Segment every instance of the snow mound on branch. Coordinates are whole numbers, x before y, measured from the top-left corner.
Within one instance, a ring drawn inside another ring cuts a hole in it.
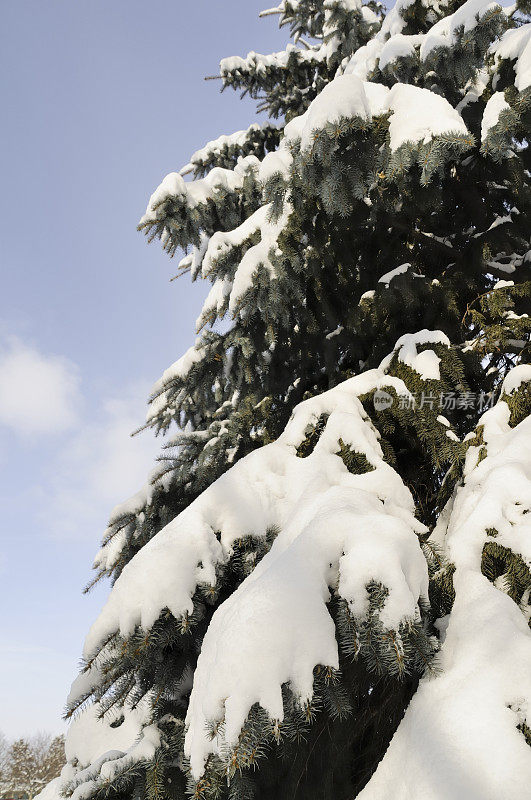
[[[403,382],[385,375],[383,370],[372,370],[298,406],[283,435],[275,442],[245,457],[210,486],[207,490],[143,547],[126,566],[114,586],[103,610],[87,636],[83,653],[88,661],[105,640],[118,630],[124,636],[130,635],[137,625],[148,630],[166,607],[177,618],[193,611],[193,596],[199,583],[216,584],[216,566],[229,558],[234,541],[246,535],[261,537],[274,525],[284,532],[277,541],[287,543],[290,536],[293,541],[317,513],[314,504],[317,492],[323,500],[331,487],[350,487],[374,494],[381,504],[380,515],[385,528],[386,515],[395,515],[414,532],[424,528],[414,519],[414,504],[410,494],[395,471],[384,462],[376,433],[356,397],[381,386],[392,387],[399,394],[409,394]],[[399,569],[390,588],[391,593],[383,613],[387,625],[395,624],[401,614],[409,614],[422,591],[415,581],[404,606],[404,575]],[[351,475],[337,454],[340,439],[365,456],[375,469],[363,475]],[[331,414],[325,429],[311,457],[300,459],[295,450],[306,435],[308,426],[315,423],[321,414]],[[380,578],[387,584],[393,577],[374,560],[374,579]],[[377,512],[371,505],[366,505],[353,500],[361,515]],[[402,533],[398,530],[395,544],[401,549]],[[419,547],[412,532],[412,542]]]
[[[342,120],[356,118],[369,122],[375,116],[390,112],[390,147],[393,152],[407,142],[426,143],[436,136],[452,133],[467,137],[469,133],[461,116],[446,99],[429,90],[407,84],[397,83],[390,89],[380,84],[362,81],[356,74],[345,74],[337,77],[328,84],[311,104],[305,113],[286,125],[285,135],[288,140],[300,137],[301,152],[311,148],[320,133],[327,125],[338,123]]]
[[[420,45],[423,39],[423,35],[404,35],[399,33],[389,39],[383,46],[380,53],[378,64],[380,70],[384,69],[390,64],[399,58],[406,57],[411,57],[415,55],[416,51],[416,47]]]
[[[431,379],[436,380],[440,379],[439,363],[440,359],[433,350],[424,350],[418,353],[418,347],[427,344],[441,344],[449,348],[450,342],[447,336],[441,331],[430,331],[425,329],[413,334],[404,334],[395,345],[394,351],[381,362],[380,369],[389,369],[395,351],[399,360],[415,370],[423,380]]]
[[[84,709],[71,724],[66,738],[65,753],[67,761],[59,776],[47,786],[39,796],[43,800],[60,800],[67,794],[75,800],[83,800],[91,796],[107,782],[113,779],[121,770],[136,763],[152,759],[161,741],[160,733],[155,724],[150,724],[149,702],[145,698],[135,709],[124,707],[121,722],[117,714],[111,719],[108,714],[100,720],[101,709],[98,702]]]
[[[313,142],[313,134],[328,125],[339,121],[343,118],[350,118],[359,117],[365,120],[371,120],[371,112],[368,99],[362,81],[355,76],[345,75],[336,78],[328,84],[324,88],[312,102],[304,115],[305,121],[301,136],[301,150],[309,149]]]
[[[255,122],[246,129],[240,130],[230,134],[221,135],[215,139],[210,141],[202,148],[194,152],[190,158],[190,162],[181,169],[179,173],[182,177],[196,168],[208,163],[211,159],[221,154],[225,150],[232,148],[243,148],[253,134],[260,131],[275,130],[277,126],[270,122],[260,124]]]
[[[314,62],[322,60],[323,56],[319,49],[302,49],[293,44],[288,44],[285,50],[280,51],[270,54],[263,54],[250,51],[245,58],[238,56],[226,57],[220,61],[220,76],[225,79],[234,76],[240,76],[250,72],[261,74],[265,74],[270,70],[286,69],[290,57],[294,57],[301,62]]]
[[[249,171],[255,169],[260,163],[256,156],[251,155],[241,159],[233,170],[216,167],[211,170],[206,177],[193,181],[186,182],[179,173],[174,172],[167,175],[151,196],[144,216],[140,220],[139,225],[144,225],[151,222],[156,222],[161,215],[161,210],[168,201],[178,200],[192,208],[200,204],[206,204],[219,190],[234,191],[239,189],[243,186],[244,180]]]
[[[481,573],[482,548],[490,541],[519,553],[531,565],[531,524],[528,519],[531,508],[531,418],[527,418],[512,430],[509,425],[510,412],[506,402],[500,402],[481,417],[488,456],[479,461],[479,447],[469,448],[465,468],[465,479],[442,514],[432,537],[455,565],[454,586],[456,597],[450,617],[439,622],[444,638],[440,655],[440,675],[422,680],[384,758],[358,800],[439,800],[462,797],[471,800],[511,800],[527,796],[531,782],[531,752],[519,725],[531,726],[531,632],[520,607]],[[509,385],[519,382],[509,374]],[[488,534],[494,529],[499,534],[494,538]]]
[[[342,484],[322,492],[315,461],[336,459],[338,432],[348,430],[348,420],[332,411],[328,425],[338,425],[334,434],[325,429],[330,442],[306,460],[307,486],[301,504],[260,564],[233,595],[216,611],[204,639],[197,666],[187,717],[188,729],[184,746],[195,777],[200,778],[207,755],[235,745],[251,706],[258,702],[273,720],[283,720],[282,685],[288,683],[302,705],[313,697],[313,668],[319,664],[338,669],[339,663],[334,623],[325,605],[330,599],[329,586],[338,583],[338,594],[347,601],[354,617],[362,618],[368,613],[367,585],[376,578],[391,590],[381,617],[384,627],[396,631],[404,618],[419,618],[418,600],[427,594],[426,566],[414,532],[422,529],[409,510],[381,496],[388,495],[394,481],[381,460],[374,472],[351,480],[345,475]],[[206,730],[208,721],[224,719],[224,733],[212,741]],[[375,436],[373,458],[378,460]],[[395,490],[403,492],[397,480]]]
[[[406,35],[401,32],[407,23],[401,13],[414,4],[412,0],[399,0],[387,14],[378,33],[341,65],[340,71],[344,74],[354,74],[366,81],[376,69],[383,70],[396,62],[399,58],[415,56],[418,50],[420,60],[426,60],[435,49],[442,48],[448,49],[456,42],[459,31],[468,32],[477,26],[478,21],[490,12],[508,15],[514,10],[514,6],[503,9],[502,4],[483,0],[467,0],[454,14],[445,16],[437,22],[424,34]],[[422,5],[439,15],[441,11],[440,3],[423,0]]]
[[[234,248],[240,246],[254,234],[260,232],[260,241],[248,249],[240,260],[233,278],[223,277],[215,280],[203,306],[201,313],[197,321],[197,326],[201,328],[214,309],[219,314],[227,307],[233,314],[237,309],[239,300],[253,285],[253,278],[259,267],[266,268],[271,279],[277,277],[269,253],[278,251],[277,238],[285,227],[290,211],[289,204],[285,206],[283,214],[274,222],[270,221],[271,205],[267,204],[261,207],[236,228],[228,232],[216,232],[211,238],[203,262],[203,276],[207,276],[214,270],[217,260]]]
[[[520,387],[522,383],[531,382],[531,365],[522,364],[513,368],[504,379],[502,386],[502,394],[505,393],[510,395]],[[515,284],[512,282],[503,282],[510,286]]]
[[[143,725],[146,721],[146,708],[125,709],[123,722],[116,727],[111,727],[111,723],[116,721],[117,717],[100,719],[97,717],[102,711],[97,703],[84,709],[71,723],[65,745],[65,753],[67,761],[77,761],[81,767],[86,767],[102,755],[113,751],[120,751],[122,755],[133,745],[139,736]]]
[[[514,68],[516,77],[515,80],[515,86],[519,91],[523,91],[531,85],[531,23],[527,23],[518,28],[508,30],[503,35],[500,40],[491,47],[491,53],[494,54],[496,61],[507,60],[516,61]]]
[[[487,137],[490,129],[495,126],[498,122],[500,114],[505,110],[509,109],[510,107],[506,100],[503,92],[495,92],[489,99],[484,110],[481,125],[481,141],[483,142]]]
[[[405,263],[401,265],[386,273],[379,278],[378,283],[382,283],[388,288],[393,279],[398,276],[406,273],[411,265],[410,263]]]
[[[456,34],[462,28],[465,33],[476,27],[478,19],[484,16],[489,12],[496,10],[502,13],[500,4],[483,0],[468,0],[452,14],[444,17],[435,24],[424,36],[420,51],[421,60],[425,60],[433,50],[440,47],[449,48],[456,40]]]

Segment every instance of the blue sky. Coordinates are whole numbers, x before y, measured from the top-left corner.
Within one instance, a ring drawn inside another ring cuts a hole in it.
[[[149,386],[194,340],[194,322],[208,288],[186,280],[168,283],[176,268],[156,244],[149,246],[135,227],[151,193],[166,173],[180,168],[207,140],[254,122],[254,105],[202,77],[216,73],[220,58],[253,50],[268,52],[282,47],[287,34],[278,30],[274,17],[259,21],[257,12],[268,3],[255,0],[152,0],[148,3],[137,0],[19,0],[3,4],[0,51],[3,122],[2,127],[0,217],[0,260],[2,279],[0,306],[0,576],[2,620],[0,627],[0,729],[9,737],[64,729],[60,719],[69,683],[75,674],[84,635],[105,599],[109,587],[103,586],[87,597],[81,594],[110,509],[141,487],[158,446],[149,433],[131,440],[128,433],[142,423]]]

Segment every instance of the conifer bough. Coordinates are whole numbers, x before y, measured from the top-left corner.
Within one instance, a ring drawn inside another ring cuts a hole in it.
[[[113,511],[95,566],[95,582],[106,575],[112,583],[109,599],[86,637],[83,668],[68,697],[67,765],[40,798],[185,800],[524,800],[531,785],[531,350],[531,275],[530,212],[531,29],[528,0],[506,7],[486,1],[399,0],[389,12],[373,0],[285,0],[263,13],[289,29],[293,42],[280,53],[223,59],[220,82],[258,100],[269,120],[211,141],[154,191],[139,227],[171,255],[184,251],[178,271],[211,283],[198,323],[197,341],[153,387],[146,425],[166,436],[159,466],[139,493]]]

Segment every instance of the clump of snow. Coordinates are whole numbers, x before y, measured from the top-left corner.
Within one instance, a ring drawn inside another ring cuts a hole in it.
[[[376,36],[365,45],[358,49],[342,68],[342,74],[356,76],[362,80],[366,81],[376,68],[381,53],[384,46],[384,40]]]
[[[397,276],[406,273],[411,265],[409,262],[404,264],[400,265],[387,273],[380,277],[378,282],[384,284],[387,288],[393,279]]]
[[[514,281],[499,280],[492,288],[495,290],[506,288],[514,286]]]
[[[531,381],[531,365],[522,364],[515,367],[508,373],[503,382],[502,387],[502,394],[510,394],[519,389],[522,384],[523,383]]]
[[[228,135],[222,135],[213,140],[209,141],[204,147],[194,152],[190,158],[190,162],[183,167],[180,171],[179,175],[185,175],[204,164],[208,164],[213,158],[232,148],[243,148],[251,136],[258,131],[276,127],[270,121],[263,124],[254,123],[246,129],[240,130]]]
[[[258,173],[259,179],[263,185],[273,176],[279,174],[285,176],[289,174],[289,170],[293,160],[291,153],[285,145],[287,140],[283,139],[279,148],[275,151],[266,154],[260,165]]]
[[[82,767],[86,767],[103,754],[113,751],[119,751],[122,756],[135,742],[139,736],[143,725],[147,720],[147,710],[145,704],[135,709],[124,708],[124,721],[116,727],[111,727],[110,723],[115,722],[118,716],[99,718],[101,711],[100,706],[96,703],[82,710],[70,725],[65,744],[65,753],[67,761],[77,761]]]
[[[51,782],[39,796],[43,800],[59,800],[67,794],[75,800],[84,800],[111,780],[124,768],[153,758],[161,740],[160,733],[155,724],[149,724],[150,716],[148,700],[144,698],[136,708],[123,707],[121,715],[117,712],[112,715],[108,713],[100,719],[101,708],[98,703],[83,709],[70,725],[66,738],[65,747],[66,763],[59,776]]]
[[[465,124],[459,113],[450,105],[446,99],[428,90],[411,85],[397,83],[391,89],[389,95],[389,107],[393,112],[390,119],[390,128],[391,150],[395,150],[408,141],[426,143],[436,136],[452,132],[461,135],[469,135]]]
[[[200,204],[206,204],[219,190],[236,191],[242,187],[245,178],[249,171],[257,168],[260,162],[255,156],[251,155],[241,159],[233,170],[215,167],[205,177],[195,181],[185,182],[182,176],[178,173],[174,172],[167,175],[151,196],[145,213],[138,224],[143,225],[157,221],[163,212],[164,205],[167,201],[177,199],[192,208]]]
[[[483,114],[481,126],[481,140],[484,141],[487,137],[490,129],[498,123],[499,117],[502,111],[509,109],[510,107],[505,98],[503,92],[495,92],[489,99],[487,103]]]
[[[414,4],[415,0],[397,0],[393,7],[388,11],[382,24],[381,29],[378,33],[376,38],[385,40],[390,37],[400,34],[406,24],[402,12],[406,10]],[[423,2],[423,5],[428,5],[428,2]],[[434,3],[436,7],[439,5]]]
[[[354,74],[345,74],[337,77],[326,86],[295,125],[293,119],[286,128],[285,136],[291,139],[301,138],[301,151],[311,148],[318,132],[329,124],[356,117],[369,122],[373,117],[390,111],[390,148],[394,151],[407,142],[427,142],[437,135],[452,133],[463,136],[469,135],[462,117],[443,97],[429,90],[407,84],[397,83],[390,89],[380,84],[365,82]]]
[[[486,0],[468,0],[452,14],[444,17],[435,24],[424,36],[420,51],[420,58],[424,61],[435,48],[443,47],[448,48],[456,41],[456,34],[461,29],[467,32],[476,27],[478,19],[482,17],[489,12],[497,9],[502,10],[499,4],[494,2],[486,2]]]
[[[301,136],[301,150],[306,150],[312,146],[315,132],[344,118],[350,118],[359,117],[368,121],[371,117],[371,112],[367,96],[364,90],[363,82],[354,75],[344,75],[337,77],[325,86],[324,88],[310,105],[305,115],[305,124]]]
[[[384,69],[393,62],[402,57],[411,57],[415,55],[416,49],[421,43],[423,38],[422,35],[411,35],[409,36],[398,33],[389,39],[383,46],[380,53],[378,65],[380,70]]]
[[[413,334],[405,334],[397,341],[393,353],[389,354],[381,363],[379,368],[385,370],[390,366],[395,351],[398,359],[409,366],[417,372],[423,380],[431,379],[436,380],[440,379],[439,363],[440,359],[433,350],[425,350],[418,352],[419,347],[426,344],[441,344],[449,348],[450,342],[447,336],[441,331],[430,331],[425,329]]]
[[[516,28],[511,29],[505,32],[498,42],[491,46],[491,53],[494,54],[496,61],[500,61],[505,59],[517,61],[514,66],[516,76],[515,81],[515,86],[519,91],[523,91],[531,85],[531,22]]]
[[[285,205],[284,212],[276,222],[270,221],[271,205],[266,203],[234,230],[227,232],[217,232],[211,238],[203,262],[203,275],[208,276],[213,270],[218,260],[232,249],[241,245],[254,234],[260,232],[260,241],[247,249],[240,261],[232,280],[226,277],[216,279],[205,301],[197,323],[200,328],[214,309],[220,314],[226,305],[230,311],[234,312],[242,295],[253,285],[253,277],[260,266],[266,268],[273,279],[276,275],[275,270],[270,258],[270,251],[278,252],[277,238],[285,227],[290,211],[289,205]]]

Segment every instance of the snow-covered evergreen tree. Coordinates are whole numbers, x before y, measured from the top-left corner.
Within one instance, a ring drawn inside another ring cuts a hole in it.
[[[56,779],[65,763],[65,745],[64,736],[60,735],[53,738],[43,733],[30,738],[20,738],[8,745],[4,736],[0,734],[0,797],[15,798],[24,798],[30,800],[52,781]]]
[[[108,601],[86,638],[83,669],[69,695],[68,763],[48,794],[87,798],[203,798],[207,800],[432,800],[523,800],[531,784],[531,593],[530,240],[531,25],[527,0],[507,8],[486,0],[399,0],[389,12],[371,0],[286,0],[263,15],[277,15],[294,40],[280,53],[223,59],[220,81],[257,99],[269,120],[207,143],[180,172],[167,175],[150,200],[139,226],[171,255],[185,251],[178,271],[210,282],[194,346],[165,372],[152,393],[147,425],[167,435],[160,467],[140,493],[114,511],[96,562],[96,580],[107,575],[113,584]]]

